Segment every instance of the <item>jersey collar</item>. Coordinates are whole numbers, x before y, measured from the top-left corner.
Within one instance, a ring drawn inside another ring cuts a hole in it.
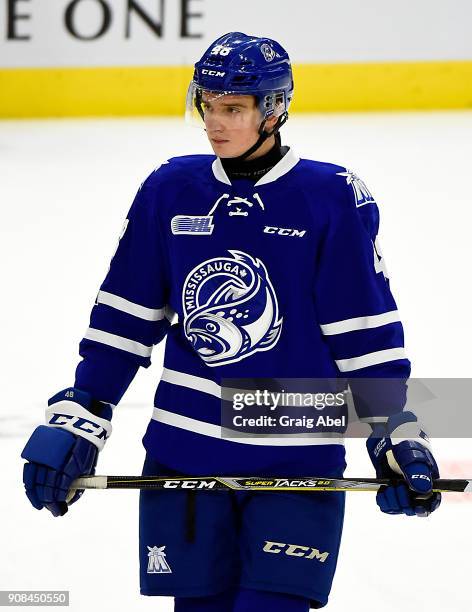
[[[275,181],[279,178],[288,173],[301,159],[295,154],[291,148],[278,163],[260,179],[253,185],[256,187],[270,183]],[[219,157],[217,157],[212,164],[212,170],[216,179],[228,185],[232,185],[232,184],[225,171]]]

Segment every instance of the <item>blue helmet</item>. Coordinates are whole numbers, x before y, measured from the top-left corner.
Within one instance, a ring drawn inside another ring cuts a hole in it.
[[[289,56],[280,44],[269,38],[259,38],[239,32],[231,32],[220,37],[213,42],[196,64],[192,81],[190,85],[187,100],[187,111],[193,106],[202,114],[199,102],[199,95],[204,90],[224,94],[229,93],[255,96],[258,107],[264,120],[274,115],[281,118],[280,125],[286,120],[288,110],[293,94],[293,79]]]

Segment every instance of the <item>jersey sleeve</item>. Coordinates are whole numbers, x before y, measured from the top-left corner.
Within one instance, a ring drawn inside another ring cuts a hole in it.
[[[346,179],[343,193],[330,213],[324,243],[319,254],[315,284],[315,305],[322,333],[339,371],[349,382],[358,416],[367,421],[381,420],[386,415],[402,410],[406,402],[407,380],[412,368],[405,352],[403,328],[394,298],[391,292],[387,269],[380,250],[378,238],[379,222],[379,208],[365,185],[355,174],[346,169],[336,180]]]
[[[156,194],[149,178],[140,188],[127,215],[115,253],[112,258],[108,272],[100,288],[90,315],[90,324],[79,346],[79,353],[83,359],[76,368],[75,386],[90,393],[97,399],[117,404],[133,379],[140,366],[147,368],[150,364],[153,347],[163,339],[170,326],[172,312],[167,305],[168,287],[168,264],[155,204]]]

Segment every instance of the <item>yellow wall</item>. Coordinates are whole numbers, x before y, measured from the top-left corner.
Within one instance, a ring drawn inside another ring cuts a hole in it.
[[[56,68],[0,68],[0,118],[92,116],[183,115],[186,90],[192,74],[192,68],[181,66],[158,66],[152,67]],[[425,62],[366,63],[358,64],[294,64],[295,96],[291,111],[295,112],[430,109],[457,109],[472,108],[472,61],[431,61]]]

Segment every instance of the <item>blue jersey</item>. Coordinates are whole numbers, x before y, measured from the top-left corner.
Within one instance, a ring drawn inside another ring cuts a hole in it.
[[[343,439],[300,438],[274,441],[269,437],[234,440],[222,439],[220,425],[221,381],[226,378],[314,378],[363,377],[408,378],[411,367],[404,350],[403,330],[378,245],[379,210],[363,181],[344,167],[299,158],[291,150],[256,183],[247,179],[229,180],[219,159],[206,154],[173,158],[158,168],[142,184],[131,207],[107,275],[99,291],[91,313],[90,326],[80,344],[81,361],[76,370],[75,387],[89,391],[95,398],[117,405],[140,366],[149,367],[153,346],[166,338],[163,374],[156,390],[153,415],[142,441],[153,458],[175,469],[190,473],[285,473],[331,475],[345,468]]]

